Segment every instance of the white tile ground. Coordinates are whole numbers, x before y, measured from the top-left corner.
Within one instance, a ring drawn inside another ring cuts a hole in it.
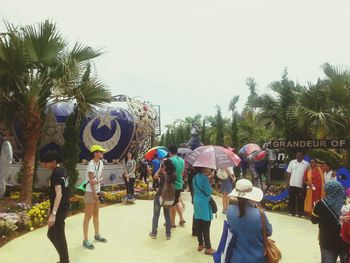
[[[96,248],[93,252],[82,248],[82,227],[83,213],[66,219],[66,231],[70,255],[72,263],[95,263],[99,262],[124,263],[137,263],[141,262],[152,263],[179,263],[208,263],[213,262],[212,258],[196,251],[197,243],[195,238],[191,236],[191,229],[192,207],[189,194],[185,192],[184,197],[187,204],[185,214],[187,223],[185,227],[178,227],[173,230],[171,241],[167,241],[165,235],[164,221],[161,214],[158,238],[156,240],[150,239],[148,235],[151,229],[152,209],[152,201],[137,201],[135,205],[114,205],[102,209],[100,214],[101,232],[108,240],[107,244],[95,243]],[[273,226],[273,238],[282,251],[283,255],[282,263],[308,262],[312,263],[320,262],[319,250],[317,239],[317,226],[312,225],[310,221],[278,214],[268,213],[268,217]],[[36,263],[44,263],[57,262],[58,258],[54,248],[46,237],[47,228],[45,227],[29,233],[12,241],[0,249],[0,263],[17,263],[21,262]],[[216,248],[220,239],[224,215],[220,214],[213,220],[211,230],[212,246]],[[93,237],[92,222],[90,228],[90,236]],[[221,203],[218,199],[219,211],[221,211]]]

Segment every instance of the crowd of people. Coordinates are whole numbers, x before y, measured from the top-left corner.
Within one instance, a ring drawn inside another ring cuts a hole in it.
[[[211,244],[210,235],[211,222],[216,211],[212,200],[213,186],[215,178],[220,178],[223,207],[222,213],[226,215],[230,231],[233,237],[228,243],[226,255],[226,262],[235,263],[246,263],[267,262],[265,251],[265,237],[272,235],[272,227],[260,204],[263,198],[263,190],[253,186],[251,181],[244,178],[237,180],[232,168],[223,169],[216,171],[208,167],[193,167],[185,163],[183,159],[177,155],[177,145],[169,145],[168,150],[168,156],[161,159],[155,154],[149,166],[144,160],[137,165],[131,152],[127,153],[123,177],[127,191],[126,200],[135,202],[134,189],[137,171],[141,174],[139,179],[145,181],[148,185],[148,177],[150,173],[153,181],[152,187],[156,192],[153,204],[153,214],[149,236],[153,239],[157,238],[160,214],[163,208],[165,223],[166,240],[171,240],[171,229],[180,226],[185,226],[186,222],[183,215],[184,209],[181,196],[184,186],[184,173],[187,177],[189,190],[191,193],[193,208],[192,235],[197,237],[198,243],[197,250],[209,255],[216,253]],[[310,162],[304,161],[303,153],[298,152],[295,160],[290,161],[287,169],[289,193],[289,212],[291,216],[310,217],[311,221],[319,226],[319,241],[322,263],[335,263],[339,256],[342,263],[347,262],[350,243],[350,190],[346,191],[338,181],[329,163],[319,164],[314,158]],[[52,173],[50,179],[50,206],[48,224],[48,237],[56,249],[60,257],[60,263],[65,263],[69,262],[68,250],[65,236],[64,223],[69,207],[68,199],[68,178],[63,168],[59,166],[59,158],[56,152],[47,152],[41,159],[43,167],[49,169]],[[90,148],[92,158],[86,168],[86,181],[84,198],[85,210],[83,225],[83,247],[91,250],[95,248],[89,240],[88,231],[90,222],[92,217],[94,231],[94,240],[104,243],[108,240],[100,234],[99,223],[99,214],[101,186],[103,167],[103,154],[106,150],[97,144]],[[346,193],[349,197],[346,203],[345,199]],[[179,216],[178,226],[175,216]],[[226,176],[218,175],[226,172]]]

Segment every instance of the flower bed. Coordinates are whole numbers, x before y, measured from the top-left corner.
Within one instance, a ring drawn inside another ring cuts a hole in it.
[[[271,186],[269,190],[266,194],[266,195],[278,198],[274,201],[270,201],[266,199],[265,199],[261,202],[266,210],[282,212],[286,212],[288,208],[288,196],[283,196],[283,198],[279,199],[280,194],[284,191],[286,187],[285,183],[281,183],[279,184],[275,183],[275,184]]]

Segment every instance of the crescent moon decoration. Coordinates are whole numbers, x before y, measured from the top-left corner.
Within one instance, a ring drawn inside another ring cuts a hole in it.
[[[112,120],[116,123],[115,133],[108,140],[104,141],[99,141],[94,138],[91,131],[92,126],[95,120],[100,118],[93,118],[85,127],[83,133],[83,140],[84,144],[87,149],[90,149],[91,146],[96,144],[101,146],[101,147],[106,149],[108,153],[109,152],[117,146],[121,136],[121,129],[119,124],[117,120],[116,119]]]

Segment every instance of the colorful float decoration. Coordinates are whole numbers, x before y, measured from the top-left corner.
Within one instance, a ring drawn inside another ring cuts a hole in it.
[[[92,145],[97,144],[108,150],[104,155],[106,162],[114,162],[123,158],[127,150],[139,151],[150,147],[151,137],[156,117],[156,112],[150,103],[128,97],[124,95],[113,96],[113,101],[102,108],[96,108],[96,110],[86,115],[82,122],[80,130],[80,147],[81,151],[80,156],[80,161],[91,159],[91,155],[89,149]],[[60,152],[64,142],[63,134],[65,127],[65,122],[67,118],[74,110],[74,102],[60,102],[50,106],[47,112],[43,127],[41,142],[39,146],[39,150],[41,154],[49,150],[55,150]],[[22,141],[23,136],[21,129],[20,124],[15,124],[15,133],[18,143]]]

